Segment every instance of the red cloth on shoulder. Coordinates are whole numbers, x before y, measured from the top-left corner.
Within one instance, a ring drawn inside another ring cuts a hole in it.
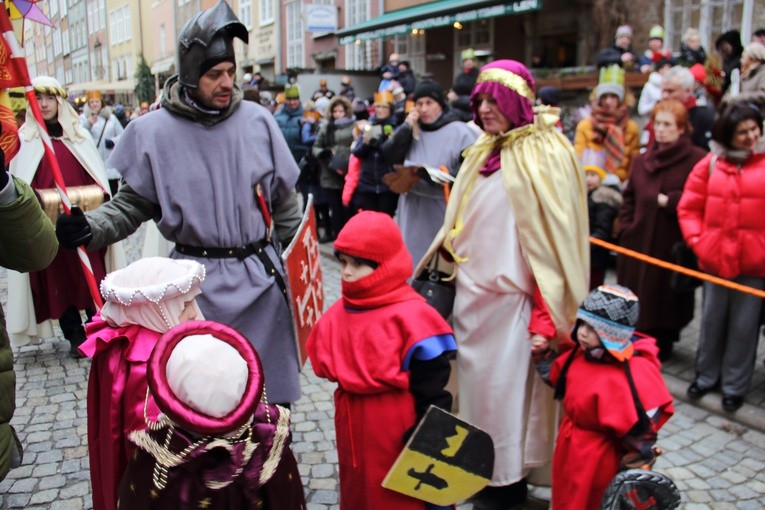
[[[116,510],[119,483],[135,450],[135,446],[126,438],[129,432],[146,428],[144,417],[144,406],[148,385],[146,375],[147,362],[161,334],[137,325],[114,328],[108,325],[98,314],[86,327],[87,339],[80,347],[82,353],[93,359],[88,382],[87,409],[88,441],[93,501],[93,510]],[[147,410],[149,418],[155,420],[160,412],[150,397]]]
[[[552,497],[555,510],[598,510],[606,487],[617,473],[623,454],[621,440],[639,420],[623,364],[619,363],[600,363],[587,360],[580,348],[576,353],[566,375],[566,390],[563,400],[564,416],[557,436],[553,461]],[[674,412],[672,397],[665,385],[660,370],[657,347],[654,338],[640,335],[634,343],[634,356],[628,361],[639,397],[646,411],[658,408],[658,420],[653,420],[657,432]],[[550,378],[553,385],[557,384],[561,369],[569,355],[562,355],[553,362]]]

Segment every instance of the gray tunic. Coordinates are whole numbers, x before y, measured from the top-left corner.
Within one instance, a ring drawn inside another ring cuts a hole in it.
[[[444,221],[446,204],[443,186],[436,186],[421,181],[400,197],[396,216],[405,243],[410,252],[415,266],[424,255]],[[446,166],[452,175],[456,175],[461,163],[461,154],[463,150],[473,144],[478,136],[464,122],[451,122],[434,131],[420,131],[420,140],[414,140],[406,157],[408,161],[435,167]]]
[[[299,172],[287,145],[272,115],[260,106],[244,101],[230,117],[209,127],[160,109],[137,119],[129,124],[109,161],[123,176],[128,185],[140,196],[160,206],[161,216],[155,219],[159,230],[169,241],[190,245],[216,248],[241,246],[264,239],[266,227],[255,197],[255,186],[260,182],[267,202],[282,201],[294,188]],[[267,276],[259,259],[253,255],[242,261],[235,258],[197,260],[206,266],[207,276],[197,301],[206,319],[220,322],[234,327],[250,340],[260,355],[264,370],[268,398],[272,402],[293,402],[300,397],[296,348],[288,307],[273,277]],[[277,254],[269,246],[268,253],[277,268],[281,269]],[[190,258],[173,251],[172,258]]]

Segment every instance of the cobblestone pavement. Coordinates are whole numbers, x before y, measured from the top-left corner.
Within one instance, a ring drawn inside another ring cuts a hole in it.
[[[664,369],[666,382],[677,398],[675,415],[662,430],[658,444],[666,451],[654,468],[671,476],[683,494],[684,509],[763,509],[765,505],[765,370],[762,365],[762,347],[758,356],[755,381],[744,408],[734,415],[724,414],[719,405],[719,395],[707,395],[700,403],[684,402],[684,392],[693,375],[692,364],[698,330],[697,319],[685,330],[675,358]],[[0,509],[25,508],[32,510],[87,510],[92,508],[86,438],[86,390],[89,365],[87,360],[73,360],[68,355],[68,344],[61,338],[47,340],[39,345],[25,347],[16,352],[17,410],[12,423],[17,429],[25,446],[24,463],[0,483]],[[338,510],[337,454],[335,450],[332,395],[334,384],[317,379],[308,365],[301,377],[303,396],[293,408],[293,449],[298,459],[310,510]],[[338,270],[329,246],[322,246],[327,306],[339,296]],[[538,499],[527,508],[545,508],[549,493],[541,488],[531,492]],[[0,302],[5,306],[7,299],[7,281],[5,271],[0,269]],[[135,259],[141,234],[129,242],[129,259]],[[467,510],[471,505],[461,505],[459,510]]]

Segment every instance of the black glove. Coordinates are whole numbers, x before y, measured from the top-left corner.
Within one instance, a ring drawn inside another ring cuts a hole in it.
[[[115,145],[114,141],[110,139],[106,139],[104,143],[105,147],[108,149],[113,149]]]
[[[62,214],[58,217],[56,224],[56,235],[60,244],[66,248],[73,250],[82,245],[86,247],[93,237],[92,230],[82,210],[77,207],[72,207],[70,215]]]

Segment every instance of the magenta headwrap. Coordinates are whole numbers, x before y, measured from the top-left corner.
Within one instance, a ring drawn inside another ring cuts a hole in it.
[[[162,335],[156,345],[149,361],[147,377],[149,387],[159,409],[181,428],[197,434],[219,436],[235,431],[250,420],[260,401],[264,389],[263,370],[258,354],[247,339],[231,327],[211,321],[189,321],[176,326]],[[246,362],[248,370],[248,377],[240,403],[236,408],[225,416],[219,418],[211,416],[190,407],[173,391],[166,372],[170,356],[181,341],[190,336],[211,334],[218,340],[233,347]]]
[[[527,68],[519,62],[511,60],[497,60],[482,67],[471,95],[471,106],[476,124],[483,129],[482,123],[478,114],[479,103],[478,98],[480,94],[488,94],[495,99],[500,110],[511,123],[510,129],[517,128],[532,123],[534,114],[532,109],[535,97],[535,87],[534,80]]]
[[[519,62],[511,60],[498,60],[482,67],[471,95],[471,107],[475,122],[482,130],[484,126],[478,113],[480,94],[487,94],[494,98],[500,111],[510,121],[510,130],[529,124],[533,122],[533,105],[535,97],[535,87],[533,78],[527,68]],[[500,147],[495,147],[488,157],[480,172],[484,176],[488,175],[500,169],[501,164]]]

